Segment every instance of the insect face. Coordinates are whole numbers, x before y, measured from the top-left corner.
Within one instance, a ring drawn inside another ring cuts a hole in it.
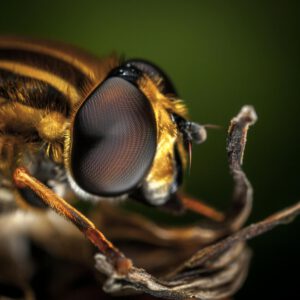
[[[95,257],[97,270],[108,279],[105,284],[105,291],[120,295],[145,291],[153,296],[181,299],[223,299],[232,296],[240,286],[247,272],[250,256],[245,241],[291,219],[300,212],[299,203],[240,231],[250,213],[252,205],[252,192],[251,185],[241,167],[248,129],[257,119],[252,106],[245,106],[230,123],[227,147],[228,160],[234,183],[233,201],[228,213],[223,213],[178,191],[191,149],[192,142],[199,143],[206,139],[205,127],[188,120],[186,108],[167,75],[158,67],[144,60],[133,59],[120,63],[116,56],[100,59],[75,48],[45,41],[36,41],[19,38],[1,37],[0,45],[0,228],[0,296],[8,297],[6,285],[12,283],[22,290],[26,299],[39,298],[58,298],[48,292],[53,289],[60,299],[64,288],[71,287],[83,277],[89,288],[94,281],[86,280],[85,266],[95,251],[88,249],[89,255],[82,251],[87,245],[73,228],[51,213],[50,209],[74,224],[99,252]],[[111,200],[130,198],[150,204],[167,208],[190,210],[211,220],[178,228],[159,225],[144,217],[118,210],[115,205],[88,206],[87,217],[73,206],[81,205],[74,192],[84,200]],[[126,256],[98,229],[98,225],[125,250]],[[57,263],[49,264],[50,255]],[[154,278],[156,272],[164,277]],[[88,218],[96,219],[96,225]],[[67,276],[63,275],[66,266]]]
[[[139,89],[130,82],[120,77],[109,77],[93,92],[80,108],[74,119],[72,152],[71,157],[71,165],[74,178],[81,188],[89,193],[101,196],[112,196],[124,194],[133,189],[141,180],[149,170],[156,150],[156,128],[154,115],[149,102]]]
[[[112,70],[107,77],[86,99],[75,113],[72,124],[70,138],[69,166],[74,186],[86,197],[119,197],[130,194],[134,196],[138,190],[139,197],[148,202],[157,205],[165,203],[172,193],[176,192],[177,187],[181,180],[182,170],[186,153],[184,145],[187,129],[183,124],[189,124],[185,121],[186,109],[182,102],[177,99],[175,90],[172,84],[165,74],[157,67],[145,61],[139,60],[131,60]]]

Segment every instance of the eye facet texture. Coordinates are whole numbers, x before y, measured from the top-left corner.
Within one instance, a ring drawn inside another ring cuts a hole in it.
[[[82,189],[90,193],[101,196],[113,196],[120,195],[129,191],[137,186],[145,176],[151,165],[156,151],[156,123],[153,110],[148,100],[142,92],[130,82],[118,77],[112,77],[105,80],[88,98],[80,108],[74,120],[72,149],[71,154],[71,169],[75,180]]]

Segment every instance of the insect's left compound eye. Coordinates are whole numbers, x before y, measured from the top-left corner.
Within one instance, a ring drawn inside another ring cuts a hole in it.
[[[153,110],[147,98],[134,84],[120,77],[109,77],[90,95],[80,108],[75,117],[73,131],[71,153],[71,170],[75,181],[82,189],[89,193],[100,196],[114,196],[123,194],[135,188],[144,178],[152,163],[156,149],[156,123]]]

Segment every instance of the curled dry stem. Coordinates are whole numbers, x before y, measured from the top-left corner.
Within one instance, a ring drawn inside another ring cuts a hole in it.
[[[208,228],[198,227],[200,239],[194,239],[194,243],[199,244],[199,250],[188,259],[166,275],[157,278],[149,274],[143,269],[132,266],[127,274],[118,273],[115,267],[105,255],[99,253],[95,256],[96,264],[96,269],[107,277],[104,287],[105,292],[120,294],[131,292],[143,292],[159,297],[174,299],[185,299],[189,298],[204,299],[221,299],[233,295],[243,282],[247,274],[251,254],[244,242],[274,228],[275,226],[289,222],[300,213],[300,202],[261,221],[241,229],[248,217],[252,206],[252,187],[241,167],[244,153],[248,129],[250,125],[254,124],[257,118],[252,106],[244,106],[236,117],[231,120],[228,133],[227,148],[229,166],[234,182],[233,198],[231,208],[225,216],[224,221]],[[206,243],[200,243],[201,235],[207,229],[210,237],[203,237]],[[147,221],[146,232],[153,228],[153,236],[156,227]],[[176,236],[176,229],[170,229],[171,233]],[[197,231],[197,226],[192,230]],[[139,225],[141,220],[137,218]],[[169,229],[164,229],[167,233]],[[167,242],[171,243],[172,239]]]

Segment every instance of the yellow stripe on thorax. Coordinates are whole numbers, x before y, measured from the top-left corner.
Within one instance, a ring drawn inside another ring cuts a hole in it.
[[[78,59],[74,58],[74,54],[70,54],[65,51],[61,51],[45,45],[22,40],[7,38],[9,39],[2,38],[0,41],[0,48],[13,48],[21,50],[35,51],[39,53],[45,54],[62,60],[72,65],[77,68],[87,76],[93,79],[94,75],[90,67],[85,64],[85,63]]]
[[[72,106],[80,99],[80,95],[77,89],[69,83],[69,82],[54,74],[41,69],[24,64],[20,63],[2,60],[0,63],[0,68],[2,68],[15,73],[22,76],[26,76],[32,78],[43,81],[51,85],[68,98]]]

